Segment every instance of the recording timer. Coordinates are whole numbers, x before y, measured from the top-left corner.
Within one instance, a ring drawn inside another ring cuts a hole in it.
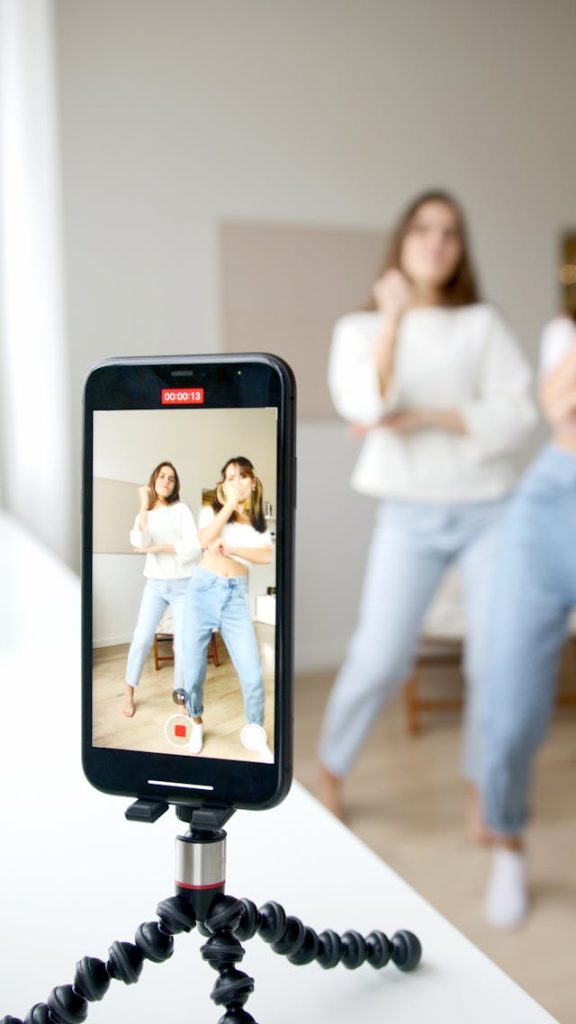
[[[192,389],[162,389],[161,396],[162,405],[167,405],[171,406],[178,405],[198,405],[204,403],[204,388],[196,388]]]

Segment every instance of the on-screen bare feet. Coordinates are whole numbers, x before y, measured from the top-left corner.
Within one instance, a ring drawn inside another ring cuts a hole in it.
[[[122,711],[123,715],[129,718],[133,717],[136,709],[134,699],[134,688],[126,683],[125,690],[125,697]]]
[[[320,762],[319,766],[318,775],[317,795],[322,804],[339,819],[343,821],[342,788],[342,779],[334,774]]]

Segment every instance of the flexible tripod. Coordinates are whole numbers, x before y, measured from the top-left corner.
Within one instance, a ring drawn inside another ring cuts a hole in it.
[[[408,930],[397,931],[390,940],[381,931],[373,931],[365,938],[353,929],[340,935],[329,929],[319,935],[295,917],[289,916],[277,902],[268,902],[258,909],[252,901],[225,895],[226,834],[222,827],[233,813],[233,809],[199,809],[177,804],[177,816],[189,824],[188,834],[176,837],[176,895],[162,901],[156,911],[159,921],[141,923],[136,932],[134,943],[115,941],[110,948],[107,962],[86,956],[77,963],[73,984],[55,986],[44,1003],[37,1003],[28,1011],[24,1022],[10,1015],[3,1016],[0,1024],[82,1024],[87,1018],[89,1003],[103,999],[112,979],[132,984],[139,980],[144,960],[160,963],[170,958],[174,950],[174,934],[192,931],[195,925],[207,940],[200,950],[202,957],[219,975],[210,996],[214,1003],[226,1009],[218,1024],[255,1024],[254,1018],[243,1008],[254,988],[254,979],[235,966],[242,961],[245,951],[240,943],[258,934],[278,954],[284,955],[293,965],[305,965],[315,960],[326,970],[340,963],[352,970],[367,962],[375,969],[383,968],[390,960],[402,971],[413,971],[420,961],[422,950],[418,938]],[[169,808],[167,803],[138,799],[126,812],[128,819],[153,822]]]

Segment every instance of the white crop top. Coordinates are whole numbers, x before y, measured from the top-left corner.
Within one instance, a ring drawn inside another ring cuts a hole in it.
[[[232,548],[261,548],[272,547],[273,542],[269,531],[259,532],[250,524],[234,522],[228,522],[223,528],[220,535],[223,541]],[[199,531],[207,527],[215,517],[215,513],[212,507],[206,505],[201,508],[198,519],[198,527]],[[254,564],[240,556],[232,554],[228,556],[249,569]]]

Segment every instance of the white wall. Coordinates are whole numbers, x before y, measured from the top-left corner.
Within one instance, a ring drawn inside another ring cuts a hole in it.
[[[112,646],[131,642],[144,587],[143,572],[143,558],[129,554],[94,554],[92,563],[93,573],[93,642],[95,647]]]
[[[67,356],[64,332],[58,134],[55,77],[53,8],[51,0],[0,0],[0,501],[61,557],[70,562],[76,552],[70,531],[73,518],[72,502],[54,501],[55,489],[64,494],[70,494],[68,430],[70,417]]]
[[[105,355],[213,351],[219,348],[217,226],[221,220],[243,219],[310,224],[387,228],[407,199],[423,188],[439,184],[456,192],[469,211],[474,247],[486,295],[501,304],[532,354],[541,324],[555,311],[558,295],[554,272],[560,231],[576,219],[576,137],[574,133],[576,6],[572,0],[436,0],[210,0],[55,0],[59,54],[69,339],[75,405],[71,427],[76,460],[79,452],[79,392],[86,369]],[[300,427],[296,662],[301,667],[337,664],[353,621],[374,507],[351,492],[347,483],[356,448],[341,425],[305,423]]]
[[[163,458],[175,463],[181,483],[181,498],[189,504],[196,516],[202,503],[202,490],[215,487],[220,479],[220,471],[229,458],[240,455],[250,458],[262,483],[264,500],[275,504],[276,484],[276,413],[274,409],[212,409],[192,410],[180,409],[101,411],[94,413],[94,475],[110,479],[135,481],[134,496],[134,517],[138,510],[137,486],[147,483],[154,468]]]

